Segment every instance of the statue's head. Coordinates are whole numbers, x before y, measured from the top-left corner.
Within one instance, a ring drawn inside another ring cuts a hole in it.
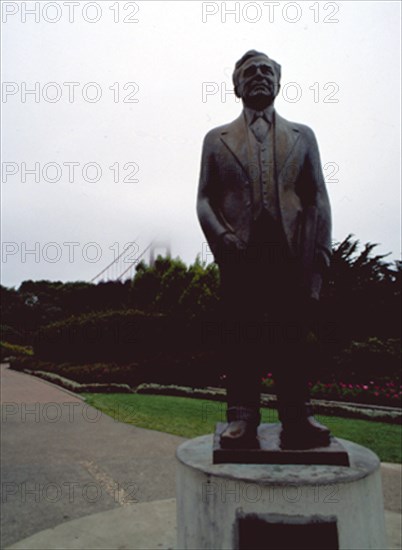
[[[250,50],[244,54],[240,60],[236,62],[233,78],[234,88],[236,96],[242,98],[245,105],[258,110],[264,109],[269,105],[273,103],[275,98],[278,94],[280,88],[281,66],[265,54],[254,50]]]

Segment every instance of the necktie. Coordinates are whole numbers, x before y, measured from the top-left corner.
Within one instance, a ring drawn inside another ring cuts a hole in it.
[[[261,143],[263,142],[268,132],[269,128],[269,124],[260,114],[254,121],[251,126],[253,133],[258,141]]]

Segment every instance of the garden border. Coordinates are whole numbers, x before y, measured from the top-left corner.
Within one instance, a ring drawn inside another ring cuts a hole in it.
[[[70,391],[77,393],[132,393],[162,395],[169,395],[221,401],[226,401],[225,389],[209,387],[205,389],[200,389],[182,386],[145,383],[133,388],[126,384],[110,383],[102,383],[82,384],[54,373],[39,370],[23,369],[23,372],[36,376]],[[393,424],[402,424],[402,409],[393,407],[360,404],[356,403],[311,399],[315,415],[324,415],[371,420]],[[261,406],[268,408],[276,408],[276,396],[262,393],[261,398]]]

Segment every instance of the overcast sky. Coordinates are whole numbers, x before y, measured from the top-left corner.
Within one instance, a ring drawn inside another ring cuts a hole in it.
[[[378,251],[400,257],[400,2],[392,2],[252,2],[151,1],[135,2],[81,1],[77,7],[71,2],[37,2],[36,14],[25,13],[35,8],[35,2],[2,2],[2,285],[17,286],[25,279],[89,280],[111,262],[128,241],[137,242],[133,256],[140,254],[152,239],[171,242],[172,254],[192,263],[198,253],[209,261],[195,210],[202,141],[207,130],[235,119],[242,110],[232,94],[231,76],[234,64],[249,48],[263,51],[282,65],[282,91],[276,99],[275,108],[284,118],[309,125],[316,133],[333,212],[333,240],[341,241],[351,232],[362,242],[379,242]]]

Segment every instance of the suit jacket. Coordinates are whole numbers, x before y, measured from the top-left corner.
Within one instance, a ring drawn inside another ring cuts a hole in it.
[[[307,126],[287,121],[275,113],[275,181],[279,205],[279,215],[291,257],[299,259],[302,272],[303,285],[311,297],[318,299],[321,286],[321,275],[329,264],[331,252],[331,215],[329,201],[321,166],[318,146],[313,131]],[[256,177],[248,159],[247,128],[244,113],[231,123],[211,130],[204,139],[197,204],[197,213],[206,239],[219,265],[222,237],[227,232],[234,233],[248,247],[253,221],[252,177]]]

